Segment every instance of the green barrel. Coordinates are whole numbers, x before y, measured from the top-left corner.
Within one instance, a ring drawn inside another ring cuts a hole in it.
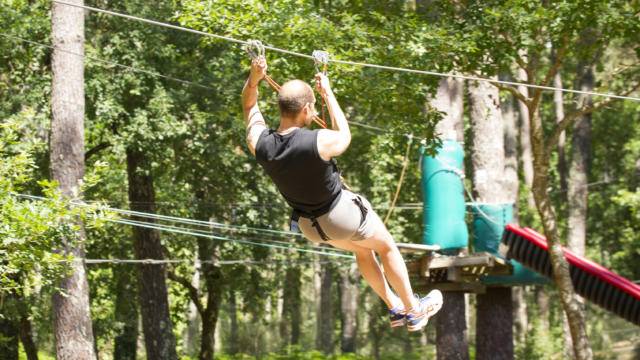
[[[462,180],[458,174],[462,174],[462,168],[464,153],[461,143],[451,140],[445,140],[435,157],[424,155],[425,146],[421,148],[421,187],[424,205],[423,214],[424,229],[423,234],[423,243],[430,245],[439,245],[442,251],[447,252],[454,249],[468,246],[468,231],[465,221],[465,205]]]
[[[488,252],[496,255],[501,256],[498,252],[505,225],[510,222],[513,222],[513,204],[485,204],[471,203],[471,211],[474,215],[474,219],[472,224],[473,234],[473,243],[476,252]],[[482,282],[488,285],[492,284],[507,285],[548,284],[547,279],[536,273],[528,269],[518,262],[513,260],[509,260],[513,267],[513,275],[509,276],[487,276],[483,277]]]

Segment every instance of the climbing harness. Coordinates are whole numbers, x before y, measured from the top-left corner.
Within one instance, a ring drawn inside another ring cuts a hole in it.
[[[245,51],[248,53],[252,60],[256,60],[264,56],[264,45],[258,40],[249,40],[245,46]],[[317,115],[313,115],[313,121],[317,123],[320,126],[325,129],[327,128],[326,123],[324,119],[324,102],[323,105],[323,117],[321,120]],[[265,73],[264,78],[277,92],[280,92],[281,87],[271,78]],[[328,54],[327,57],[328,60]]]

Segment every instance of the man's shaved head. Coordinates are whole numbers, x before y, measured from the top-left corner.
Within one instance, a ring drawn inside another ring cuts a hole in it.
[[[307,103],[315,104],[315,97],[312,89],[308,84],[303,81],[295,79],[287,82],[283,84],[278,95],[278,104],[280,111],[282,117],[293,117],[297,116]]]

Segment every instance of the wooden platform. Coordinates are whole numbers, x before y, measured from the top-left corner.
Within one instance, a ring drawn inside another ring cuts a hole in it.
[[[498,256],[486,252],[482,252],[461,256],[451,256],[429,253],[416,257],[417,253],[413,252],[414,259],[407,262],[409,272],[414,278],[414,287],[423,288],[436,288],[447,291],[484,292],[484,286],[481,282],[481,276],[494,275],[508,276],[513,274],[513,268],[511,264]]]

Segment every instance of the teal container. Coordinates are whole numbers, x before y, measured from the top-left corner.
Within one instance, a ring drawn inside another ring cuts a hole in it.
[[[473,243],[476,252],[488,252],[498,256],[502,257],[498,252],[505,225],[510,222],[513,222],[513,204],[476,204],[471,204],[471,211],[474,215],[474,219],[472,224],[473,232]],[[513,266],[513,275],[509,276],[484,276],[481,283],[488,285],[518,285],[541,284],[547,284],[548,280],[537,273],[530,270],[514,260],[508,260]]]
[[[465,221],[465,205],[462,180],[458,174],[462,174],[462,168],[464,153],[461,143],[451,140],[444,140],[435,157],[424,155],[425,146],[421,148],[421,167],[422,171],[421,187],[424,205],[423,214],[424,229],[423,234],[423,243],[430,245],[439,245],[442,251],[446,253],[455,249],[468,246],[468,231]]]

